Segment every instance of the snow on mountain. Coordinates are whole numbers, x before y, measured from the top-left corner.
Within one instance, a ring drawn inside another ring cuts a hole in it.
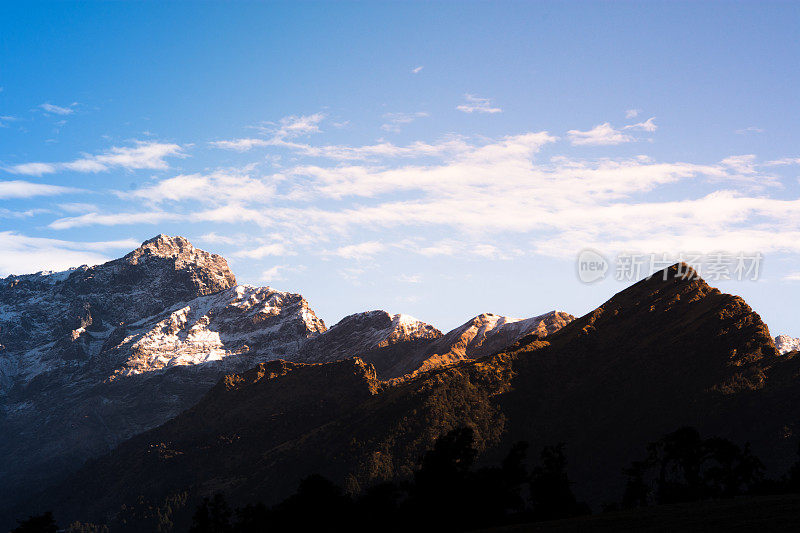
[[[239,286],[223,257],[194,248],[185,238],[159,235],[121,258],[94,267],[84,266],[57,273],[44,272],[0,279],[0,480],[0,501],[30,493],[130,437],[160,425],[196,403],[225,374],[245,371],[263,362],[278,359],[313,363],[360,357],[384,380],[499,351],[528,333],[550,334],[573,318],[557,311],[522,321],[485,313],[444,336],[438,329],[407,315],[375,311],[350,315],[328,330],[301,295],[277,291],[268,287]]]
[[[519,319],[488,313],[479,315],[434,341],[414,357],[399,361],[391,372],[396,375],[419,372],[467,359],[475,359],[495,353],[513,344],[524,336],[531,334],[545,335],[555,332],[573,320],[573,316],[561,311],[552,311],[546,314],[524,319]]]
[[[347,316],[323,334],[308,341],[292,360],[304,362],[327,362],[347,358],[358,357],[374,365],[380,378],[391,379],[467,359],[482,357],[500,351],[525,336],[534,333],[544,336],[559,329],[575,318],[566,313],[556,311],[526,319],[518,319],[488,313],[480,315],[444,335],[434,327],[406,315],[392,315],[384,311],[373,311]]]
[[[431,340],[441,337],[442,333],[434,327],[405,314],[390,314],[386,311],[376,310],[347,316],[323,334],[309,340],[291,360],[303,362],[326,362],[357,357],[374,365],[379,375],[396,363],[396,359],[406,357]]]
[[[165,422],[192,405],[226,373],[245,371],[263,361],[289,357],[308,339],[327,329],[301,295],[277,291],[267,287],[238,286],[224,258],[195,248],[184,238],[159,235],[120,259],[92,267],[84,266],[64,272],[13,276],[0,280],[0,479],[4,480],[0,495],[20,490],[24,484],[34,487],[81,464],[87,458],[99,455],[123,440]]]
[[[216,294],[203,296],[176,306],[160,314],[122,328],[114,337],[123,339],[117,344],[108,348],[113,351],[123,353],[125,357],[121,367],[115,371],[115,376],[137,374],[179,365],[191,365],[223,360],[231,356],[249,354],[256,356],[259,361],[247,360],[247,364],[279,358],[286,358],[298,350],[306,339],[325,331],[325,325],[310,309],[306,300],[299,295],[276,291],[266,287],[237,286]]]
[[[784,354],[789,352],[794,351],[800,350],[800,338],[794,338],[787,335],[780,335],[775,338],[775,344],[777,349],[780,354]]]

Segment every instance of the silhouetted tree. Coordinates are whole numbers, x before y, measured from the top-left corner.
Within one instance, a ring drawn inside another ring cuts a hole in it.
[[[546,448],[542,454],[542,463],[531,477],[525,464],[527,444],[522,442],[514,445],[500,465],[472,469],[478,455],[472,428],[460,427],[439,437],[431,449],[422,455],[419,466],[411,479],[403,483],[385,482],[369,488],[354,500],[333,482],[319,475],[313,475],[301,481],[296,493],[270,509],[261,504],[236,509],[234,523],[230,523],[231,513],[221,496],[204,500],[195,513],[191,532],[273,533],[294,531],[363,532],[381,531],[392,532],[423,528],[427,530],[457,531],[501,525],[519,519],[562,517],[582,513],[587,509],[576,502],[565,470],[564,445]],[[535,497],[538,515],[527,512],[523,489],[528,484]]]
[[[193,517],[190,533],[229,533],[233,530],[230,521],[232,513],[222,494],[217,494],[211,499],[205,498],[198,508]]]
[[[14,533],[56,533],[59,529],[52,513],[48,511],[43,514],[38,516],[30,517],[26,520],[20,521],[18,527],[11,531]]]
[[[272,528],[278,531],[340,531],[348,529],[352,518],[352,500],[341,488],[325,477],[316,474],[306,478],[301,481],[297,492],[273,508],[269,516]]]
[[[629,477],[622,504],[629,507],[646,505],[651,502],[662,503],[688,502],[711,498],[730,497],[752,491],[762,483],[764,467],[760,460],[752,454],[749,444],[742,449],[727,439],[715,437],[703,439],[695,428],[683,427],[648,445],[645,460],[634,462],[631,467],[623,471]]]
[[[564,452],[565,445],[561,443],[557,445],[545,447],[541,453],[541,465],[534,468],[530,478],[530,489],[533,506],[534,517],[538,520],[547,520],[580,515],[589,513],[589,508],[585,503],[578,503],[572,490],[571,483],[566,472],[567,461]]]

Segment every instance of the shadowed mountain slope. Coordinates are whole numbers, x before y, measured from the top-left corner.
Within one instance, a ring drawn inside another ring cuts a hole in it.
[[[142,495],[151,504],[187,490],[195,498],[223,490],[237,505],[260,499],[270,503],[291,493],[301,477],[317,471],[357,492],[375,481],[406,476],[438,435],[463,424],[474,428],[483,459],[495,461],[513,441],[528,440],[535,448],[565,441],[577,495],[596,504],[619,499],[622,489],[621,469],[639,456],[645,444],[682,425],[696,425],[703,433],[720,435],[738,442],[753,440],[754,450],[774,471],[782,471],[794,458],[800,414],[792,407],[798,399],[797,357],[779,357],[766,326],[741,298],[720,293],[699,279],[678,279],[676,267],[633,285],[587,315],[544,338],[528,337],[502,353],[418,374],[392,386],[376,380],[372,368],[356,359],[312,366],[274,362],[246,374],[226,378],[194,408],[162,426],[130,440],[109,455],[86,466],[65,485],[46,494],[40,502],[56,503],[61,516],[111,521],[123,505]]]

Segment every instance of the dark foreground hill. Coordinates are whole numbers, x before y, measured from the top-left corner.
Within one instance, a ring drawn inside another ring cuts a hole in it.
[[[732,499],[656,506],[555,521],[518,525],[485,530],[485,533],[579,533],[656,532],[669,533],[677,531],[692,531],[733,533],[759,531],[782,532],[796,531],[800,518],[800,495],[774,495],[775,496],[741,497]]]
[[[527,440],[534,449],[564,441],[577,496],[595,505],[620,499],[625,481],[620,470],[642,454],[645,444],[682,425],[694,425],[704,434],[718,435],[742,443],[748,439],[772,472],[781,473],[794,461],[800,412],[796,408],[800,387],[797,355],[779,356],[765,323],[741,298],[721,293],[701,280],[676,278],[676,266],[619,293],[601,307],[547,337],[530,336],[496,355],[427,372],[391,386],[377,379],[372,367],[356,359],[323,364],[265,363],[244,374],[228,376],[192,408],[162,426],[127,441],[110,454],[89,463],[70,480],[38,497],[29,510],[55,509],[61,523],[74,519],[113,523],[133,507],[145,508],[188,495],[187,511],[202,497],[222,491],[234,505],[260,500],[271,504],[293,492],[302,477],[319,472],[355,493],[380,480],[406,477],[438,436],[460,425],[472,426],[483,461],[495,461],[517,440]]]

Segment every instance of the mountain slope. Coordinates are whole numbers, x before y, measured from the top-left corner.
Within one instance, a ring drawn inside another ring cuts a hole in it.
[[[667,280],[657,276],[635,284],[593,311],[545,338],[527,337],[510,351],[421,373],[390,386],[378,383],[366,365],[357,361],[297,366],[287,375],[272,370],[271,387],[258,394],[231,393],[226,383],[248,382],[248,376],[227,378],[192,411],[122,445],[118,450],[86,467],[61,488],[47,494],[42,501],[54,503],[64,516],[101,520],[113,518],[134,493],[145,495],[150,504],[187,489],[194,499],[221,489],[238,504],[259,499],[274,501],[295,489],[298,478],[319,471],[354,491],[382,479],[408,475],[421,454],[438,435],[465,423],[475,429],[483,460],[495,461],[515,440],[531,441],[534,452],[543,445],[565,442],[577,494],[597,504],[619,498],[622,486],[621,468],[642,455],[645,444],[682,425],[694,425],[704,433],[728,437],[739,443],[752,438],[755,452],[777,473],[794,460],[800,416],[793,407],[800,398],[797,357],[779,357],[766,326],[741,298],[720,293],[701,280],[676,278],[676,267],[666,270]],[[317,394],[327,409],[313,411],[313,422],[306,424],[305,412]],[[343,400],[344,410],[325,403],[330,387]],[[233,404],[242,416],[219,418]],[[83,486],[85,494],[74,494],[73,486]],[[167,449],[156,456],[151,450]],[[321,375],[334,381],[319,381]]]
[[[400,361],[406,360],[421,349],[429,344],[431,340],[440,338],[442,334],[439,330],[407,315],[399,314],[392,315],[384,311],[371,311],[347,316],[323,334],[307,342],[292,359],[304,362],[329,362],[347,358],[358,357],[374,365],[378,373],[383,377]]]
[[[383,379],[404,379],[408,376],[465,360],[480,358],[489,355],[515,343],[524,336],[533,334],[543,336],[553,333],[574,319],[572,315],[557,311],[526,319],[518,319],[487,313],[478,316],[444,335],[434,327],[402,314],[391,315],[384,311],[373,311],[347,316],[323,334],[308,341],[291,359],[302,362],[328,362],[346,358],[358,357],[375,366],[378,376]]]
[[[495,353],[513,344],[527,335],[545,336],[558,330],[574,320],[573,316],[560,311],[552,311],[546,314],[526,319],[518,319],[487,313],[481,314],[426,346],[424,350],[400,360],[392,370],[393,375],[401,375],[411,372],[420,372],[468,359],[475,359]]]
[[[8,277],[0,281],[0,480],[0,501],[7,503],[78,467],[88,458],[102,454],[123,440],[162,423],[191,406],[227,372],[241,372],[261,362],[294,353],[306,339],[326,330],[302,296],[259,287],[235,286],[235,278],[222,257],[194,248],[185,238],[159,235],[120,259],[92,267],[82,267],[64,272]]]

